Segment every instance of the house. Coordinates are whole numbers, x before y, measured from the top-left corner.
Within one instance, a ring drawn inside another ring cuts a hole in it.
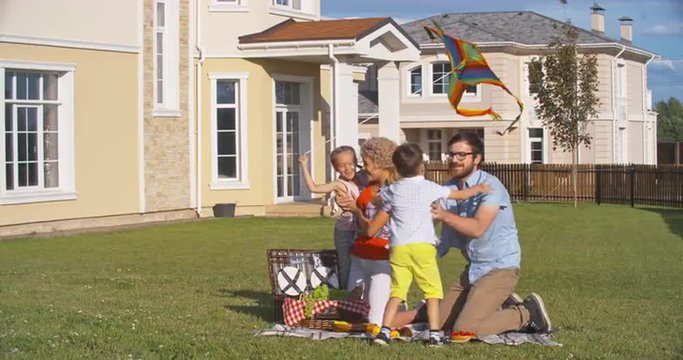
[[[529,11],[515,12],[450,13],[402,24],[403,29],[420,45],[421,57],[419,61],[401,63],[400,68],[400,126],[404,140],[420,144],[431,160],[443,160],[448,140],[459,130],[477,131],[484,139],[486,161],[504,163],[571,163],[570,153],[554,150],[548,131],[534,112],[534,101],[528,85],[528,64],[533,58],[543,54],[549,42],[562,34],[563,22]],[[654,164],[656,160],[656,113],[652,110],[651,97],[647,84],[647,66],[657,54],[632,46],[632,19],[621,17],[620,41],[605,36],[604,9],[595,3],[591,8],[592,27],[590,31],[578,28],[580,52],[597,54],[600,107],[598,117],[589,121],[588,130],[593,137],[592,145],[579,150],[580,163],[625,163]],[[502,130],[508,127],[519,111],[514,99],[498,87],[481,85],[467,89],[461,106],[471,108],[487,108],[491,106],[502,115],[503,121],[492,121],[489,116],[468,118],[457,115],[446,99],[450,66],[442,45],[433,41],[423,29],[423,24],[436,22],[449,34],[477,44],[492,69],[514,94],[518,95],[526,107],[516,129],[501,135]],[[377,118],[377,89],[371,76],[361,86],[359,106],[361,138],[377,135]]]
[[[320,0],[148,0],[107,2],[75,0],[4,0],[0,25],[0,132],[0,150],[5,165],[0,167],[0,236],[210,216],[214,204],[235,203],[237,215],[263,215],[275,204],[311,199],[301,179],[297,159],[300,153],[311,151],[313,176],[321,180],[334,176],[327,159],[330,149],[342,144],[358,145],[357,90],[366,70],[357,64],[373,64],[380,74],[378,85],[386,100],[379,108],[378,134],[399,140],[399,63],[420,60],[418,45],[390,18],[320,20]]]

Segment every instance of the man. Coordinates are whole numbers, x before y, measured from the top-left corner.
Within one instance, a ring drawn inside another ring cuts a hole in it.
[[[461,132],[454,136],[448,143],[450,166],[453,177],[447,184],[462,189],[486,182],[492,189],[490,193],[477,195],[464,201],[447,200],[443,203],[432,205],[433,218],[443,222],[441,241],[438,247],[439,256],[444,256],[452,246],[460,249],[468,263],[461,275],[446,291],[440,304],[441,324],[445,331],[464,331],[474,333],[478,336],[498,334],[508,331],[526,330],[536,332],[548,332],[552,330],[551,323],[541,297],[532,292],[523,302],[514,291],[519,275],[521,255],[517,231],[509,195],[502,183],[494,176],[478,169],[483,155],[483,142],[475,133]],[[400,326],[409,322],[423,320],[423,307],[418,310],[407,311],[397,315],[394,325]]]

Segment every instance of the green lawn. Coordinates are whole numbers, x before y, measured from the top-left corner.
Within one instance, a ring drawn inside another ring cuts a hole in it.
[[[523,252],[523,269],[518,291],[523,297],[532,290],[542,294],[557,330],[556,340],[564,344],[560,349],[527,344],[517,347],[473,343],[431,349],[419,344],[395,344],[385,350],[354,339],[317,342],[302,339],[252,336],[253,330],[271,326],[272,310],[265,252],[270,247],[331,248],[332,226],[331,219],[216,219],[99,234],[0,241],[0,358],[123,358],[303,359],[358,358],[571,359],[682,359],[683,351],[683,210],[635,209],[623,206],[582,206],[577,210],[565,205],[536,204],[515,206]],[[459,274],[463,261],[456,251],[444,258],[441,272],[448,283]]]

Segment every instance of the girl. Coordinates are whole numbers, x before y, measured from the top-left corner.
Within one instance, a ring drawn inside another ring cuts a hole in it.
[[[357,198],[361,189],[365,188],[366,182],[362,176],[356,171],[358,167],[356,154],[354,149],[349,146],[340,146],[333,151],[330,155],[330,160],[334,168],[339,174],[338,179],[326,184],[316,184],[313,179],[308,169],[308,157],[307,153],[302,154],[299,159],[306,185],[311,193],[325,193],[336,192],[353,198]],[[355,238],[355,232],[356,228],[353,213],[344,210],[338,217],[335,225],[334,234],[334,240],[335,246],[338,256],[338,261],[340,288],[345,289],[348,282],[350,264],[350,253],[351,247]]]
[[[386,225],[379,232],[371,237],[359,235],[351,248],[351,267],[348,288],[350,290],[360,285],[364,286],[363,298],[370,303],[369,322],[376,324],[381,324],[384,310],[390,295],[389,231]],[[339,199],[339,206],[355,214],[360,223],[359,228],[366,228],[367,224],[375,215],[377,208],[374,200],[377,196],[381,187],[394,181],[396,176],[395,169],[392,160],[392,154],[398,145],[387,138],[374,137],[367,140],[361,148],[361,155],[363,159],[364,168],[368,176],[369,182],[368,187],[362,191],[356,200],[348,196]]]

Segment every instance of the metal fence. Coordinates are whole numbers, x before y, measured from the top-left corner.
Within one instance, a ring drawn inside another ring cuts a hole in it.
[[[619,204],[683,207],[683,166],[669,165],[587,165],[583,164],[578,166],[577,186],[579,202],[585,202]],[[573,202],[572,168],[571,164],[506,164],[486,163],[480,168],[498,177],[508,190],[512,198],[519,201],[558,202]],[[438,183],[443,183],[450,177],[447,163],[431,162],[426,165],[426,177]]]

